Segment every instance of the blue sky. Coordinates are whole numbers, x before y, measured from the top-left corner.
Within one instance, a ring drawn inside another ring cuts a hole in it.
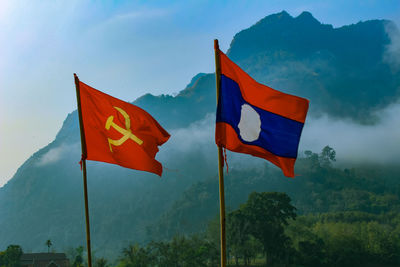
[[[400,25],[400,0],[330,1],[273,0],[253,1],[72,1],[56,1],[52,0],[36,1],[0,0],[0,110],[0,186],[10,179],[20,165],[33,153],[53,140],[67,114],[76,109],[76,99],[72,73],[76,72],[81,80],[116,97],[130,101],[146,93],[159,94],[172,94],[182,90],[194,75],[200,72],[214,72],[213,38],[219,38],[222,51],[226,51],[235,33],[252,25],[265,16],[285,10],[295,17],[303,11],[310,11],[321,23],[332,24],[336,27],[370,19],[390,19]]]

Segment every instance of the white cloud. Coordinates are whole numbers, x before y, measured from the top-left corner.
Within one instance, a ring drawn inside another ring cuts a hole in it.
[[[146,10],[127,12],[129,13],[124,13],[115,15],[106,21],[106,23],[120,22],[125,21],[129,21],[143,19],[152,19],[166,16],[171,14],[171,11],[168,9],[146,9]]]
[[[400,115],[400,102],[379,111],[377,115],[380,119],[375,125],[362,125],[353,121],[336,119],[326,116],[318,118],[308,117],[305,125],[300,144],[300,153],[305,150],[311,150],[315,152],[320,152],[324,146],[329,145],[337,151],[337,159],[339,163],[353,163],[366,162],[386,164],[394,164],[400,162]],[[187,155],[197,154],[200,160],[206,159],[210,166],[217,164],[217,148],[214,141],[215,125],[215,114],[207,114],[205,118],[194,123],[187,127],[174,130],[170,132],[171,136],[170,140],[160,148],[157,158],[167,167],[176,168]],[[55,163],[66,158],[79,158],[80,144],[63,144],[51,149],[40,157],[36,164],[40,167]],[[242,154],[228,152],[228,159],[229,169],[251,169],[264,166],[265,160]]]
[[[217,159],[218,151],[215,142],[215,113],[210,113],[205,116],[204,119],[197,121],[186,127],[170,131],[171,136],[167,143],[162,146],[156,158],[167,167],[171,166],[174,168],[179,167],[181,157],[185,157],[191,153],[196,153],[199,160],[205,160],[209,166],[215,165],[215,169],[217,172]],[[265,160],[248,155],[226,151],[229,169],[252,169],[264,166]]]
[[[347,161],[354,162],[394,163],[399,163],[400,159],[400,102],[389,106],[376,114],[380,118],[379,122],[374,125],[361,125],[349,120],[341,120],[335,119],[325,116],[316,119],[311,117],[307,119],[303,132],[300,145],[300,150],[311,150],[315,152],[320,152],[323,147],[328,145],[336,150],[338,162],[343,162]]]
[[[204,119],[199,121],[195,122],[186,128],[182,128],[175,130],[171,131],[171,137],[167,144],[169,148],[173,148],[178,150],[183,153],[188,152],[194,150],[203,149],[208,146],[212,145],[214,142],[214,134],[215,114],[207,114]]]
[[[317,153],[321,151],[327,144],[336,150],[338,162],[354,163],[357,162],[366,162],[386,164],[400,163],[400,103],[396,103],[391,105],[384,109],[379,111],[376,115],[380,121],[373,125],[363,125],[348,119],[336,119],[326,115],[319,118],[308,117],[303,131],[300,143],[299,154],[306,150],[311,150]],[[160,148],[159,159],[163,162],[174,162],[174,152],[183,155],[191,151],[204,155],[211,161],[216,161],[217,151],[214,139],[215,125],[215,114],[208,114],[204,119],[196,122],[187,127],[171,131],[171,138],[167,143]],[[229,168],[250,168],[261,166],[266,161],[246,155],[228,152],[228,160]]]
[[[385,29],[391,40],[390,44],[386,46],[386,49],[384,55],[384,61],[388,63],[392,68],[395,71],[400,71],[400,33],[395,24],[394,23],[390,23],[386,25]]]
[[[132,28],[139,22],[163,18],[173,13],[170,9],[140,9],[142,10],[137,10],[124,13],[120,13],[114,14],[107,19],[101,21],[91,29],[95,32],[100,33],[105,31],[107,32],[111,30],[116,30],[120,31],[120,28]]]
[[[62,144],[59,146],[51,149],[47,152],[41,156],[36,164],[41,167],[47,165],[57,162],[66,156],[71,157],[71,154],[75,154],[79,155],[79,150],[80,144],[76,143],[76,144],[69,145],[71,144]],[[79,156],[75,157],[78,158]]]

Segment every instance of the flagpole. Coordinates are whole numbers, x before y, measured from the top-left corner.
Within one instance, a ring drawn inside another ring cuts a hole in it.
[[[81,150],[82,152],[81,165],[83,176],[84,195],[85,203],[85,207],[86,229],[87,249],[88,257],[88,267],[92,267],[91,254],[90,230],[89,217],[88,196],[87,183],[86,160],[86,143],[85,139],[83,121],[82,116],[80,96],[79,81],[78,77],[74,72],[74,76],[76,89],[77,102],[79,119],[80,130],[81,142]]]
[[[219,186],[220,208],[220,235],[221,257],[221,267],[226,267],[226,245],[225,222],[225,205],[224,186],[223,163],[223,154],[222,147],[218,144],[218,162],[219,182]],[[221,69],[219,53],[219,46],[218,41],[216,38],[214,41],[215,56],[216,76],[216,88],[217,104],[218,106],[218,101],[220,93],[220,85]]]

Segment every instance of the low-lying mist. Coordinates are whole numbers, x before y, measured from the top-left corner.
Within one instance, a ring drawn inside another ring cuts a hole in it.
[[[400,162],[400,115],[400,103],[396,103],[376,112],[377,122],[373,125],[363,125],[348,119],[338,119],[325,115],[317,118],[312,116],[307,117],[300,142],[299,155],[301,157],[306,149],[317,153],[321,151],[324,146],[328,145],[336,150],[338,163],[363,163],[394,164]],[[167,170],[179,170],[190,158],[190,165],[195,166],[196,160],[204,166],[216,167],[217,161],[217,148],[214,140],[215,126],[215,114],[207,114],[205,118],[192,124],[188,127],[168,131],[172,135],[168,142],[161,146],[156,158],[162,163]],[[77,163],[80,158],[80,144],[63,144],[44,153],[37,163],[38,167],[54,163],[65,158],[74,157]],[[264,165],[265,161],[257,158],[227,151],[227,158],[229,167],[234,169],[253,168]]]
[[[396,103],[376,112],[377,122],[372,125],[368,125],[360,124],[349,119],[338,119],[325,115],[317,118],[310,115],[306,121],[301,138],[299,150],[300,157],[306,149],[318,153],[327,145],[335,149],[337,153],[337,159],[339,163],[368,163],[391,164],[399,163],[400,159],[400,150],[398,146],[400,141],[400,103]],[[217,158],[217,150],[214,139],[215,114],[209,114],[202,120],[194,123],[188,127],[170,131],[171,138],[160,150],[158,157],[159,160],[168,164],[173,164],[174,158],[170,155],[188,153],[193,152],[207,159],[211,162],[215,162]],[[265,160],[255,158],[247,155],[243,155],[228,152],[228,160],[229,168],[240,168],[261,166]]]
[[[336,150],[338,162],[346,162],[390,164],[398,163],[400,160],[400,152],[399,148],[400,140],[400,118],[398,114],[400,113],[400,104],[396,103],[391,105],[384,109],[375,113],[379,121],[373,125],[362,125],[349,120],[340,120],[325,116],[318,118],[309,117],[306,122],[301,139],[300,146],[300,151],[311,150],[318,153],[326,145],[328,145]]]

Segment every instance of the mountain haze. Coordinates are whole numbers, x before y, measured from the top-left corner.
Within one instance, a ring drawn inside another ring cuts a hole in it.
[[[213,142],[215,111],[215,75],[200,73],[193,78],[185,89],[175,96],[166,95],[156,96],[148,94],[136,99],[133,103],[145,109],[171,133],[171,139],[162,147],[157,157],[165,167],[162,179],[154,175],[96,162],[88,162],[88,181],[92,242],[95,255],[115,257],[125,245],[136,242],[143,243],[152,238],[166,238],[182,225],[182,214],[188,214],[188,210],[198,210],[195,226],[189,219],[182,231],[193,232],[204,228],[208,219],[215,216],[218,185],[216,174],[216,149]],[[371,125],[377,122],[376,112],[398,101],[400,92],[400,69],[393,68],[387,58],[388,49],[394,36],[400,37],[398,29],[392,22],[385,20],[373,20],[336,28],[320,23],[307,11],[294,18],[284,11],[266,17],[247,29],[236,34],[226,54],[257,80],[279,90],[310,98],[310,117],[328,116]],[[46,250],[45,241],[50,238],[55,249],[59,251],[85,244],[85,236],[82,179],[78,163],[80,156],[79,126],[77,112],[73,111],[68,115],[53,142],[32,155],[18,170],[14,176],[0,191],[0,251],[10,244],[20,244],[26,252],[37,252]],[[234,208],[247,198],[247,193],[256,190],[293,190],[317,178],[307,176],[295,178],[295,182],[283,178],[276,168],[262,161],[246,156],[229,154],[233,180],[228,183],[227,202]],[[302,212],[319,212],[324,210],[309,210],[308,202],[296,199]],[[344,182],[350,174],[343,172],[339,175]],[[392,29],[389,36],[388,27]]]

